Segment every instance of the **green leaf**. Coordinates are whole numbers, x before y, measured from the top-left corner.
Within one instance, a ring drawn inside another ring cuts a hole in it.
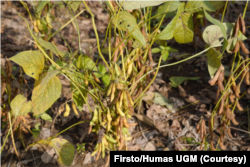
[[[59,60],[55,62],[58,66],[62,67],[66,67],[64,66],[68,65],[66,62]],[[58,70],[56,69],[58,68],[53,65],[51,65],[48,70],[49,71]]]
[[[226,1],[209,1],[209,2],[214,9],[217,10],[221,9],[225,4]]]
[[[163,50],[162,53],[163,54],[162,59],[164,61],[166,61],[169,55],[169,51],[167,50]]]
[[[12,114],[17,117],[17,116],[24,115],[31,111],[32,109],[31,101],[25,102],[27,101],[25,97],[22,95],[20,94],[16,96],[15,97],[11,102],[10,105],[12,110]]]
[[[68,4],[75,13],[76,11],[82,2],[83,1],[68,1]]]
[[[43,119],[43,120],[52,122],[52,119],[50,115],[46,113],[42,113],[44,114],[41,114],[41,119]]]
[[[30,112],[32,111],[32,103],[33,102],[29,101],[23,104],[21,109],[19,113],[19,115],[25,115]]]
[[[152,51],[153,54],[156,53],[160,52],[162,50],[159,48],[153,48]]]
[[[181,43],[188,43],[193,41],[193,34],[194,36],[193,29],[194,29],[193,22],[193,18],[191,14],[187,13],[182,13],[178,19],[177,23],[176,24],[174,35],[176,42]]]
[[[39,79],[39,74],[43,71],[44,65],[44,58],[43,54],[38,51],[24,51],[10,58],[10,60],[11,60],[23,67],[25,73],[29,76],[37,80]]]
[[[97,71],[97,67],[95,66],[95,62],[90,58],[86,55],[82,56],[83,55],[80,55],[77,60],[77,67],[84,70]]]
[[[99,64],[98,69],[99,67],[99,71],[101,74],[105,74],[106,73],[106,69],[104,65],[103,64]]]
[[[109,74],[105,74],[102,78],[102,80],[105,86],[108,86],[110,82],[110,75]]]
[[[161,94],[156,92],[154,92],[155,96],[154,94],[154,104],[160,105],[162,106],[166,106],[173,114],[175,111],[173,104],[170,99],[167,98]]]
[[[47,1],[43,0],[45,1],[40,1],[38,5],[37,10],[36,12],[40,12],[45,6],[48,2],[49,4],[49,1]]]
[[[120,71],[118,66],[116,62],[115,64],[115,71],[118,77],[119,75],[120,77]]]
[[[33,111],[35,116],[41,114],[46,111],[49,107],[51,107],[54,102],[60,97],[61,93],[61,88],[62,86],[60,81],[58,77],[56,76],[55,76],[48,81],[41,85],[41,82],[44,77],[47,74],[43,74],[43,75],[39,80],[35,82],[34,88],[32,94],[32,101]]]
[[[32,131],[33,138],[34,137],[36,139],[40,136],[40,132],[35,130],[34,128]]]
[[[58,161],[61,165],[70,166],[72,164],[75,154],[75,149],[73,145],[68,141],[62,138],[55,138],[50,141],[49,146],[53,147],[55,149],[56,153],[57,154],[59,158]]]
[[[132,32],[132,34],[131,36],[139,42],[144,47],[146,47],[146,42],[145,38],[141,32],[137,24],[135,17],[128,12],[126,11],[122,11],[117,14],[113,16],[112,23],[119,29],[125,31]]]
[[[223,53],[226,48],[228,44],[226,32],[225,26],[219,21],[213,18],[204,10],[205,16],[210,22],[220,27],[222,33],[224,38],[223,51]]]
[[[62,58],[63,58],[67,55],[69,55],[69,53],[67,52],[58,50],[58,48],[53,43],[45,41],[41,38],[40,38],[37,40],[40,45],[46,49],[50,50],[51,51],[56,55],[58,55]]]
[[[223,37],[224,37],[220,27],[217,25],[212,25],[208,26],[204,31],[203,34],[203,38],[206,43],[210,46],[214,46],[218,45],[222,43],[224,39]],[[232,30],[234,26],[234,24],[230,23],[223,23],[223,24],[225,28],[226,34],[230,34],[228,33],[232,32]]]
[[[185,77],[179,76],[175,76],[168,79],[171,81],[171,86],[176,88],[177,87],[182,83],[187,80],[197,80],[201,77]]]
[[[173,38],[175,30],[176,24],[181,14],[184,10],[185,3],[181,3],[178,8],[177,14],[176,15],[171,21],[164,29],[163,31],[156,36],[156,39],[164,40],[168,40]]]
[[[54,77],[61,71],[58,70],[55,70],[51,71],[47,72],[47,73],[44,78],[43,77],[40,84],[42,87],[45,83],[46,84]]]
[[[208,68],[209,73],[211,78],[213,78],[215,73],[219,68],[221,64],[221,58],[217,58],[221,55],[221,53],[213,48],[209,49],[207,52]]]
[[[178,52],[180,51],[171,47],[167,47],[167,50],[170,52]]]
[[[104,54],[109,55],[109,47],[108,47],[101,49],[101,52]],[[115,48],[111,47],[111,54],[114,52]]]
[[[214,12],[216,11],[214,7],[207,1],[188,1],[185,8],[185,11],[189,13],[193,13],[202,11],[203,9],[207,11]]]
[[[221,44],[223,41],[224,40],[223,35],[219,26],[215,25],[211,25],[209,26],[204,30],[203,35],[203,40],[208,44],[210,45],[208,46],[215,46]]]
[[[123,1],[119,2],[120,6],[121,4],[125,11],[126,10],[131,10],[138,9],[150,6],[156,6],[161,4],[165,2],[165,0],[160,0],[162,1]]]
[[[72,83],[70,84],[71,90],[73,93],[73,100],[77,108],[81,111],[82,111],[82,108],[85,103],[86,103],[84,99],[81,94],[82,91],[82,93],[86,99],[87,97],[87,91],[82,88],[79,86],[78,86],[78,90]],[[80,74],[76,73],[66,73],[77,83],[76,85],[80,85],[84,87],[85,87],[85,89],[88,89],[87,88],[84,82],[84,79]]]
[[[161,19],[163,14],[166,14],[165,18],[166,17],[173,17],[175,13],[175,12],[178,8],[181,3],[178,1],[170,1],[166,2],[159,7],[158,8],[155,14],[155,15],[159,15],[160,16],[156,16],[157,21],[158,20]],[[167,8],[168,10],[166,13]]]
[[[37,123],[35,126],[35,130],[39,131],[40,130],[39,125],[40,127],[41,123]]]

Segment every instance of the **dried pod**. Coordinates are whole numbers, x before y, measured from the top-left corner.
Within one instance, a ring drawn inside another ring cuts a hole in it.
[[[224,107],[224,103],[229,93],[228,91],[226,92],[225,92],[221,100],[221,104],[219,110],[219,115],[222,114]]]
[[[201,140],[203,140],[204,132],[203,125],[202,127],[203,121],[202,119],[200,127],[200,136]]]
[[[239,18],[238,18],[235,24],[234,31],[235,29],[234,34],[235,39],[238,35],[238,32],[240,27],[239,23],[240,25],[239,20]]]
[[[128,104],[128,108],[130,112],[131,110],[131,113],[134,113],[134,109],[131,105],[131,104],[127,98]],[[130,113],[130,115],[131,115],[131,114]]]
[[[246,85],[250,85],[250,72],[248,68],[247,67],[247,71],[245,77],[245,81]]]
[[[212,151],[216,151],[216,149],[215,149],[213,144],[213,140],[211,138],[210,143],[211,152]]]
[[[218,81],[218,86],[221,91],[224,91],[224,87],[223,83],[224,77],[224,71],[222,71],[219,76]]]
[[[119,83],[116,84],[116,88],[119,90],[123,90],[124,88],[124,84],[119,82]]]
[[[0,107],[0,119],[2,119],[3,114],[3,110],[1,106]]]
[[[206,135],[206,130],[205,121],[203,119],[202,124],[202,126],[204,135]]]
[[[240,124],[235,120],[235,115],[232,121],[233,124],[237,126],[238,125]]]
[[[236,84],[234,76],[232,76],[232,79],[231,77],[233,91],[236,92]]]
[[[89,126],[88,134],[90,134],[92,130],[92,125]]]
[[[120,120],[120,135],[121,139],[123,135],[122,131],[123,125],[123,117],[121,115]],[[118,135],[118,134],[117,133],[117,135]]]
[[[222,150],[226,150],[226,146],[223,144],[224,132],[222,135],[221,133],[220,140],[219,144]]]
[[[220,116],[223,112],[224,108],[224,99],[222,98],[220,105],[219,111],[218,113]]]
[[[99,144],[99,149],[95,160],[97,161],[99,158],[102,148],[102,144]]]
[[[232,120],[234,117],[231,110],[230,109],[229,104],[226,105],[226,111],[225,109],[226,113],[226,118],[230,120]]]
[[[205,140],[205,135],[202,139],[200,147],[200,151],[204,150],[203,149],[203,147]]]
[[[240,98],[240,94],[239,96],[240,92],[240,88],[241,84],[240,82],[236,87],[235,92],[236,97],[239,98]]]
[[[113,101],[114,99],[115,92],[116,88],[116,84],[113,84],[111,91],[110,101]]]
[[[245,34],[246,32],[245,22],[241,15],[239,17],[239,28],[242,33]]]
[[[216,99],[214,103],[215,104],[217,104],[218,101],[220,96],[220,90],[218,88],[216,94]]]
[[[240,45],[241,48],[245,54],[249,54],[250,53],[248,49],[246,47],[244,43],[240,40],[241,41],[238,41]]]
[[[228,136],[231,138],[233,138],[233,137],[231,133],[231,128],[228,128],[227,131]]]
[[[28,129],[26,127],[22,126],[20,130],[24,132],[25,134],[29,134],[30,133]]]
[[[137,92],[135,96],[132,97],[133,101],[134,100],[140,95],[142,91],[142,87],[140,87]]]
[[[123,123],[125,127],[129,129],[130,128],[127,122],[127,120],[124,116],[123,121]]]
[[[229,94],[229,98],[232,104],[233,103],[235,102],[235,96],[231,90],[230,96]]]
[[[210,140],[210,145],[211,151],[216,151],[215,147],[214,149],[213,140],[213,132],[212,128],[213,130],[212,125],[212,120],[211,122],[212,118],[212,116],[209,120],[208,124],[209,128],[209,132],[211,137]],[[214,118],[213,120],[213,127],[214,125]]]
[[[111,105],[113,105],[117,103],[121,96],[122,91],[118,91],[116,98],[112,101]]]
[[[214,77],[207,82],[212,86],[214,86],[219,77],[221,72],[224,71],[224,67],[222,64],[219,69],[217,71]]]
[[[237,53],[239,51],[240,47],[239,41],[237,41],[235,46],[233,50],[233,53]]]
[[[200,122],[196,125],[196,129],[197,133],[200,133]]]
[[[238,100],[237,101],[236,106],[239,111],[243,111],[244,110],[241,106]]]
[[[124,138],[125,137],[121,136],[120,144],[118,148],[118,150],[121,150],[124,145]]]

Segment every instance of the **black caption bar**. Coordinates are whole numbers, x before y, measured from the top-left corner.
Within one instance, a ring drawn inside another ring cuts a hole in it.
[[[210,151],[184,151],[180,152],[176,151],[111,151],[110,154],[110,166],[114,167],[122,163],[131,165],[129,167],[135,166],[138,167],[139,163],[157,163],[157,167],[161,165],[165,167],[167,163],[168,164],[183,164],[192,163],[192,165],[211,164],[230,163],[242,165],[250,164],[250,163],[246,161],[250,161],[250,152],[244,151],[240,152],[226,151],[218,151],[214,152]]]

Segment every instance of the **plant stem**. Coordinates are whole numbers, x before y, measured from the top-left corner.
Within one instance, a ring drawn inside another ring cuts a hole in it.
[[[227,0],[225,5],[222,17],[221,22],[222,24],[223,22],[225,13],[227,8],[228,2],[228,0]]]

